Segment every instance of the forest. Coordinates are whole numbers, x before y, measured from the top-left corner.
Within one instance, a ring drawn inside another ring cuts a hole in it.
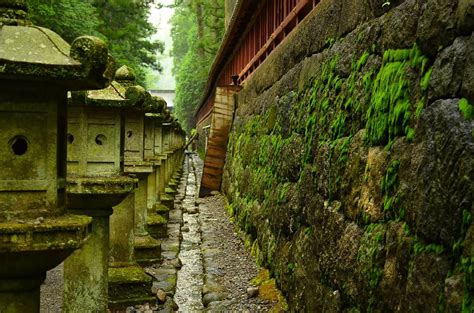
[[[139,83],[145,85],[147,71],[161,69],[158,58],[164,47],[162,42],[149,40],[156,30],[148,20],[149,13],[154,1],[144,0],[129,1],[124,0],[28,0],[30,20],[36,25],[52,29],[69,42],[82,35],[91,35],[96,36],[106,41],[110,52],[115,59],[118,66],[125,64],[134,69]]]
[[[181,122],[186,131],[189,133],[195,123],[194,118],[194,114],[196,109],[200,103],[206,83],[209,71],[215,56],[218,50],[225,31],[224,22],[224,0],[190,0],[176,3],[175,15],[172,20],[172,33],[173,43],[174,73],[176,77],[176,94],[175,109],[176,115]]]
[[[176,11],[172,18],[173,60],[173,72],[176,78],[176,100],[175,104],[176,116],[189,134],[194,122],[193,118],[195,111],[201,100],[210,67],[220,45],[225,30],[224,25],[224,0],[176,0],[174,4],[168,5],[159,1],[145,0],[130,1],[126,0],[28,0],[30,19],[34,24],[51,29],[70,42],[80,35],[94,35],[106,41],[110,51],[116,60],[118,67],[125,64],[134,69],[139,83],[146,86],[148,73],[152,70],[160,72],[161,68],[158,58],[164,49],[163,43],[159,41],[154,41],[149,38],[157,31],[148,19],[151,7],[173,6]]]

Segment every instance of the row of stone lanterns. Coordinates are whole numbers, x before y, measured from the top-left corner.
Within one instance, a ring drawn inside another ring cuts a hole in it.
[[[122,308],[129,305],[154,300],[151,291],[151,279],[138,264],[154,263],[160,260],[160,239],[165,235],[167,211],[173,206],[172,197],[183,155],[184,133],[171,116],[163,99],[152,96],[135,83],[134,76],[128,68],[122,67],[116,73],[113,81],[115,65],[102,41],[93,37],[80,37],[70,46],[57,35],[49,30],[30,25],[26,18],[27,7],[24,0],[0,0],[0,141],[0,163],[2,167],[0,174],[0,312],[38,312],[40,287],[47,271],[64,261],[64,312],[106,312],[108,308]]]

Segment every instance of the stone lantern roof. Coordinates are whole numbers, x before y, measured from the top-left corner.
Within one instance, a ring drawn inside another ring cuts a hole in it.
[[[124,65],[117,70],[115,74],[115,80],[126,87],[131,86],[136,84],[136,77],[133,70],[127,66],[125,65]]]
[[[157,96],[153,96],[149,95],[152,96],[145,102],[144,107],[145,111],[148,113],[155,113],[162,114],[164,111],[167,105],[166,101],[161,97]]]
[[[74,92],[71,94],[70,103],[72,105],[79,105],[116,108],[131,108],[143,110],[144,103],[146,102],[148,94],[144,88],[140,86],[125,87],[116,81],[113,81],[109,86],[103,89]]]
[[[166,124],[170,124],[173,119],[173,118],[170,111],[166,108],[165,108],[163,113],[163,117],[164,121]]]
[[[49,82],[65,86],[70,90],[93,89],[102,88],[109,83],[113,74],[114,65],[108,55],[106,44],[100,39],[89,36],[83,36],[78,38],[70,45],[57,34],[51,30],[33,25],[27,21],[27,8],[25,0],[0,0],[0,79],[30,81]]]

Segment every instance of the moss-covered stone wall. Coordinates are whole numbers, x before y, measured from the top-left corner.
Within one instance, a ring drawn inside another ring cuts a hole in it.
[[[472,202],[474,171],[474,112],[474,70],[473,3],[467,0],[410,0],[402,1],[354,0],[324,0],[246,82],[238,97],[238,106],[229,143],[222,189],[229,199],[229,210],[237,222],[249,235],[253,252],[261,263],[269,267],[288,300],[291,311],[326,312],[470,312],[474,309],[474,235]]]

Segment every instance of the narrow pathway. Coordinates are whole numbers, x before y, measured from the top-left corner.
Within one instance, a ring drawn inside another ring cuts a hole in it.
[[[188,173],[185,197],[182,204],[184,225],[181,229],[183,236],[179,257],[183,265],[178,274],[177,289],[175,300],[181,312],[203,311],[203,304],[201,299],[201,295],[203,282],[203,268],[202,257],[200,248],[201,242],[201,232],[198,212],[196,206],[197,183],[194,157],[188,156],[186,163]]]
[[[267,311],[275,305],[271,302],[248,294],[247,288],[251,288],[250,280],[258,274],[258,268],[241,240],[235,232],[234,227],[224,207],[224,198],[219,194],[203,199],[197,199],[198,186],[202,173],[202,162],[196,155],[190,154],[185,164],[187,175],[186,196],[182,203],[183,216],[184,224],[182,228],[183,239],[179,256],[183,266],[178,272],[178,279],[175,300],[181,312],[193,312],[206,310],[213,311],[223,311],[258,312]]]

